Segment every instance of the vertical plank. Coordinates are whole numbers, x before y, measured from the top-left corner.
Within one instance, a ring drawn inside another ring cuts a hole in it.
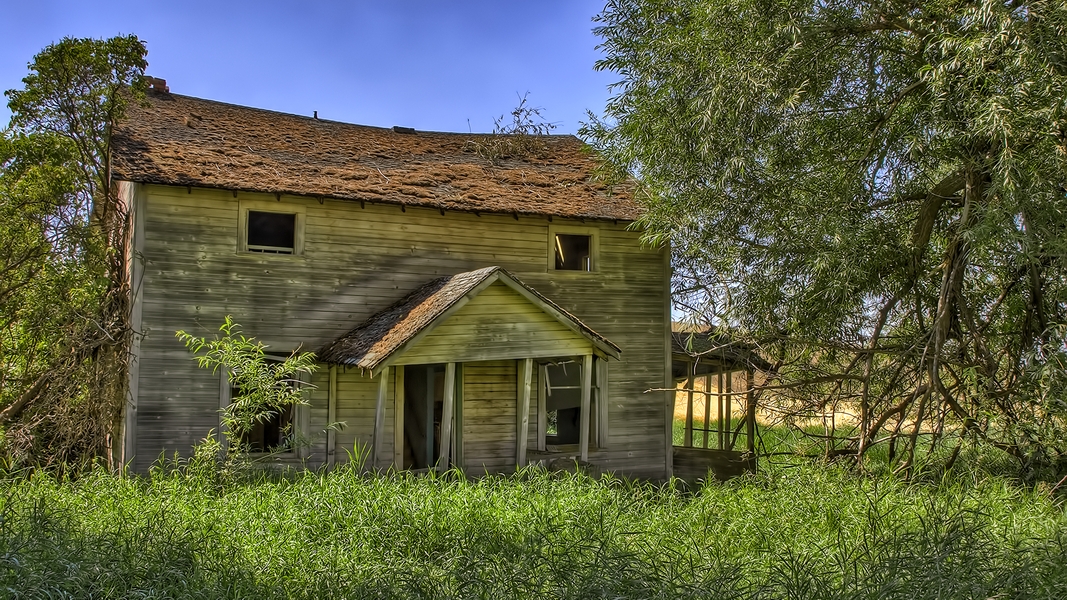
[[[695,362],[686,362],[688,371],[686,388],[687,390],[687,408],[683,446],[687,447],[692,447],[694,411],[694,393],[693,389],[695,385]]]
[[[727,390],[724,390],[724,374],[720,371],[717,375],[718,390],[717,399],[717,412],[718,416],[717,427],[717,449],[724,449],[723,422],[723,393]]]
[[[375,418],[373,436],[373,443],[371,461],[372,468],[378,468],[380,459],[383,457],[382,450],[384,431],[384,423],[385,403],[388,392],[388,384],[392,371],[391,367],[387,366],[382,369],[379,378],[379,383],[375,411]]]
[[[725,424],[724,429],[726,433],[728,443],[727,447],[728,451],[733,449],[736,439],[733,435],[732,422],[732,384],[734,373],[732,370],[726,376],[726,391],[725,406],[724,410],[725,414]]]
[[[456,363],[450,362],[446,364],[444,380],[443,405],[441,424],[440,457],[438,464],[438,470],[447,470],[450,463],[450,448],[452,437],[452,419],[456,373]]]
[[[755,428],[756,410],[753,390],[754,386],[754,374],[753,370],[749,369],[746,374],[746,424],[747,448],[749,453],[754,453],[755,449]]]
[[[597,383],[596,390],[596,411],[599,419],[599,423],[597,431],[597,447],[602,450],[608,448],[608,411],[609,407],[608,376],[608,361],[605,359],[598,358],[595,360],[596,366]]]
[[[521,383],[519,387],[518,410],[518,419],[519,423],[516,444],[516,458],[518,467],[526,466],[528,436],[529,430],[529,417],[532,386],[533,360],[528,358],[519,363]]]
[[[120,473],[124,475],[127,468],[133,469],[133,461],[137,453],[137,411],[139,395],[141,344],[143,333],[142,323],[144,300],[144,288],[143,284],[145,265],[144,251],[146,196],[142,185],[130,183],[128,193],[132,195],[132,200],[128,200],[133,224],[132,231],[132,240],[128,242],[128,261],[130,277],[131,300],[130,327],[132,332],[128,374],[128,396],[124,411],[120,463]]]
[[[537,435],[537,449],[540,451],[546,451],[547,447],[546,439],[547,429],[547,365],[539,364],[538,388],[537,392],[538,396]]]
[[[336,423],[338,380],[337,365],[331,365],[329,371],[329,378],[327,408],[327,467],[330,468],[334,467],[336,458],[336,450],[337,432],[333,425]]]
[[[301,461],[305,461],[310,457],[311,451],[310,436],[311,408],[309,400],[309,404],[300,404],[293,407],[294,413],[294,421],[293,425],[295,429],[293,437],[297,455]],[[300,379],[302,382],[302,386],[307,386],[311,383],[309,374],[303,374]],[[304,397],[310,395],[309,389],[304,387]]]
[[[583,358],[583,366],[581,375],[582,379],[580,425],[580,457],[582,462],[588,462],[590,414],[591,384],[592,380],[592,354],[586,354]]]
[[[709,444],[711,412],[711,376],[709,372],[704,375],[704,397],[705,401],[703,443],[703,448],[708,448]]]
[[[463,363],[457,363],[455,371],[455,383],[453,407],[453,447],[452,451],[453,457],[453,463],[457,468],[462,469],[464,462],[463,448],[464,444],[463,437],[463,429],[464,425],[463,414]]]
[[[665,393],[664,419],[665,433],[663,450],[664,454],[665,477],[670,478],[674,475],[673,453],[673,440],[674,418],[676,403],[675,383],[673,373],[673,359],[672,344],[673,340],[672,323],[672,297],[671,293],[672,271],[670,242],[665,242],[661,249],[661,270],[663,277],[660,287],[661,292],[663,339],[663,356],[662,360],[663,370],[663,381]]]
[[[231,401],[231,392],[229,370],[223,367],[220,372],[219,411],[219,434],[220,450],[224,456],[228,451],[230,432],[225,426],[222,421],[223,410],[225,412]]]
[[[400,365],[395,368],[394,395],[394,442],[393,465],[395,469],[399,470],[403,469],[404,445],[404,408],[405,400],[404,377],[404,366]]]
[[[435,434],[434,424],[435,408],[435,375],[433,365],[427,365],[425,368],[425,388],[426,392],[424,400],[425,414],[424,435],[425,445],[424,449],[425,459],[425,463],[429,469],[434,463],[434,456]]]

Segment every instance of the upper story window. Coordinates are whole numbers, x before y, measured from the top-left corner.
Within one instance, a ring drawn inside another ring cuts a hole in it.
[[[247,217],[247,234],[246,247],[249,252],[260,252],[280,254],[294,254],[295,247],[296,214],[254,211],[250,210]]]
[[[274,201],[242,200],[240,204],[238,250],[241,252],[282,255],[303,255],[303,233],[306,210],[303,204]]]
[[[570,234],[555,234],[555,268],[559,270],[592,271],[591,236]]]
[[[549,268],[556,271],[594,272],[598,270],[598,232],[596,228],[590,227],[558,226],[550,226],[550,234],[551,254]]]

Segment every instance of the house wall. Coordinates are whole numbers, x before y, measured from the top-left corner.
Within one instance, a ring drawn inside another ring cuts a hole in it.
[[[164,451],[185,453],[211,429],[218,429],[221,377],[199,368],[173,333],[180,329],[199,335],[213,335],[226,315],[232,315],[246,334],[257,337],[276,352],[317,349],[432,278],[494,265],[503,267],[622,348],[621,363],[612,363],[608,415],[610,437],[606,447],[590,453],[590,460],[603,468],[642,477],[662,477],[666,473],[669,423],[665,393],[644,393],[650,389],[662,389],[669,380],[668,312],[664,304],[669,283],[664,250],[641,247],[638,232],[627,230],[626,224],[519,216],[449,212],[443,215],[431,209],[324,200],[202,189],[148,185],[130,187],[143,199],[139,206],[144,226],[140,340],[132,466],[142,472]],[[238,253],[239,207],[246,201],[300,207],[305,217],[302,256]],[[595,232],[599,242],[596,273],[551,271],[549,228],[567,225]],[[349,393],[341,391],[350,372],[339,377],[338,420],[348,423],[337,439],[339,460],[364,429],[372,427],[374,385],[353,384]],[[306,464],[314,466],[325,461],[322,430],[326,427],[327,372],[324,368],[313,377],[309,428],[314,444]],[[385,419],[391,429],[391,412]]]
[[[502,282],[497,281],[489,286],[400,354],[391,364],[422,364],[448,362],[484,361],[494,358],[532,358],[583,355],[591,352],[591,342],[533,304]]]
[[[463,368],[463,467],[465,472],[472,475],[513,471],[516,464],[517,367],[516,360],[490,361],[465,364]]]

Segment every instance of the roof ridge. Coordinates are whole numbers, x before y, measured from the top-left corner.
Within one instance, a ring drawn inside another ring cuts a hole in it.
[[[164,92],[149,90],[148,95],[163,98],[170,96],[193,101],[224,106],[242,110],[248,110],[317,122],[378,130],[384,133],[397,133],[393,126],[382,126],[342,121],[272,109],[238,104],[230,102],[171,92]],[[424,134],[448,136],[476,136],[481,137],[529,135],[533,137],[544,138],[573,139],[587,143],[575,134],[568,133],[550,134],[533,134],[482,132],[468,132],[429,130],[413,128],[416,134]]]

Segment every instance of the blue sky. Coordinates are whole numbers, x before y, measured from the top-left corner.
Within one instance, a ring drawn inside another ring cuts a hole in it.
[[[386,127],[396,125],[439,131],[491,131],[494,117],[510,111],[526,91],[533,105],[544,108],[544,118],[558,125],[556,133],[575,133],[588,110],[600,113],[617,75],[592,71],[598,57],[591,18],[601,10],[604,0],[469,0],[410,0],[309,2],[200,0],[170,1],[99,1],[0,0],[0,89],[19,88],[33,54],[65,36],[100,37],[134,33],[148,43],[149,74],[167,79],[171,92],[310,116],[317,109],[320,118]],[[9,119],[5,101],[0,113],[3,124]]]

